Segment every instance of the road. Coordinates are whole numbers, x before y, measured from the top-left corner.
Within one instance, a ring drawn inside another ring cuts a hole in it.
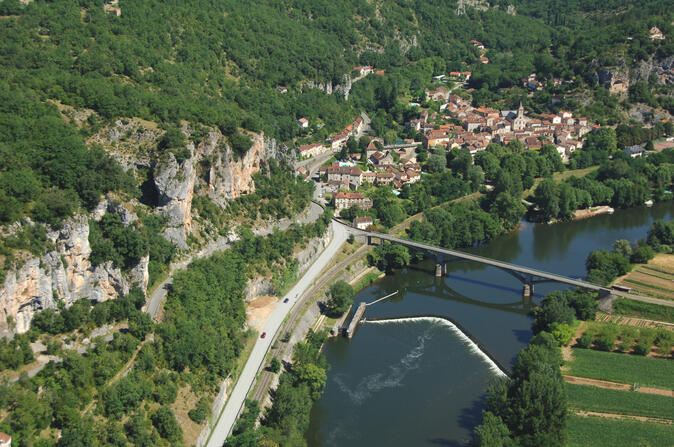
[[[301,301],[294,306],[290,316],[282,328],[283,333],[289,332],[292,333],[292,340],[287,343],[277,343],[277,348],[271,351],[273,356],[280,359],[284,359],[289,357],[293,349],[295,340],[299,341],[304,338],[304,334],[308,328],[312,326],[315,320],[319,316],[318,304],[312,304],[315,308],[311,308],[305,313],[302,311],[305,307],[306,303],[312,300],[313,297],[331,281],[335,279],[335,275],[344,270],[349,265],[365,253],[370,248],[364,244],[357,250],[329,269],[316,281],[308,292],[300,296]],[[262,407],[277,374],[265,371],[261,375],[256,385],[252,399],[258,401]],[[302,326],[308,321],[312,321],[306,327]]]
[[[230,247],[230,239],[226,237],[221,237],[216,240],[212,241],[198,252],[172,264],[169,270],[169,277],[159,284],[150,297],[146,309],[147,313],[155,320],[156,320],[160,307],[164,300],[171,285],[175,271],[186,268],[192,260],[211,256],[214,252],[224,250]],[[269,234],[277,229],[283,231],[287,229],[291,224],[296,223],[304,224],[313,222],[319,218],[323,210],[317,203],[310,202],[309,206],[301,213],[293,219],[286,218],[254,230],[255,235],[264,236]]]
[[[290,302],[278,305],[269,318],[263,329],[267,337],[258,339],[230,396],[212,432],[207,447],[221,447],[231,431],[244,404],[247,395],[254,383],[257,374],[264,364],[266,354],[270,348],[284,320],[298,300],[317,278],[321,272],[337,253],[341,246],[347,239],[348,233],[343,225],[333,222],[331,224],[333,235],[332,240],[303,276],[285,296]]]

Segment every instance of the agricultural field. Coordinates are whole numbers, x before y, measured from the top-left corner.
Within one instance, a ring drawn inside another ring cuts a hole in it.
[[[601,388],[594,386],[578,385],[567,383],[565,385],[567,393],[568,405],[569,409],[616,414],[641,416],[660,419],[674,420],[674,399],[670,396],[641,393],[633,391],[625,391]]]
[[[577,349],[573,348],[573,360],[567,365],[569,369],[564,373],[570,375],[612,381],[631,385],[635,383],[640,385],[670,390],[674,389],[674,364],[671,359],[653,358],[617,353],[599,351],[587,349]]]
[[[602,417],[582,416],[572,414],[569,418],[567,447],[623,446],[649,446],[653,447],[666,446],[671,446],[674,438],[674,425],[623,419],[610,419]]]
[[[668,254],[658,254],[646,264],[642,264],[636,265],[632,271],[617,281],[615,284],[631,288],[634,292],[640,295],[674,301],[674,255]]]
[[[666,322],[670,323],[674,323],[674,308],[636,301],[623,298],[619,298],[613,302],[613,307],[616,314],[625,316],[642,318]]]
[[[572,348],[563,369],[569,413],[567,446],[670,446],[674,435],[674,362],[669,354],[665,356],[663,352],[671,351],[671,330],[629,326],[605,322],[584,323],[582,335],[576,339],[576,347]]]

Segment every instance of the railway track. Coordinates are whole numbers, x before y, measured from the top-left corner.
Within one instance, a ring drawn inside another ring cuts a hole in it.
[[[270,350],[271,358],[276,357],[281,360],[290,354],[294,344],[287,342],[281,342],[281,339],[286,332],[292,333],[296,328],[297,324],[304,314],[304,310],[307,304],[312,304],[310,299],[331,281],[337,273],[341,271],[350,263],[362,256],[368,249],[368,245],[364,245],[351,254],[337,264],[329,268],[311,288],[305,293],[292,311],[290,316],[283,326],[278,332],[278,336],[274,341],[275,347]],[[264,408],[264,402],[269,393],[275,374],[265,369],[263,369],[258,378],[250,398],[259,402],[261,408]]]

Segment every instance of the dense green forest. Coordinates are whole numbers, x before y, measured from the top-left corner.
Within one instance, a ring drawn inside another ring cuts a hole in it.
[[[211,401],[223,379],[232,371],[248,337],[242,330],[245,319],[244,291],[249,279],[259,274],[294,269],[292,253],[309,239],[325,234],[332,215],[328,212],[311,224],[293,226],[285,232],[276,232],[266,237],[256,236],[244,229],[240,239],[231,249],[194,262],[186,269],[175,274],[173,284],[166,301],[164,321],[156,325],[142,309],[146,298],[140,289],[135,289],[126,297],[95,304],[84,298],[59,312],[49,309],[36,313],[30,331],[9,341],[0,340],[0,369],[15,369],[35,360],[28,343],[39,339],[46,344],[48,354],[61,358],[62,362],[51,362],[34,377],[21,376],[17,382],[0,384],[0,431],[11,433],[16,446],[130,445],[182,445],[182,433],[176,414],[180,413],[197,423],[202,423],[210,411]],[[93,329],[107,323],[115,325],[116,329],[110,342],[98,336],[82,355],[63,345],[62,336],[74,339],[87,336]],[[318,339],[306,346],[306,358],[318,363],[318,347],[323,342]],[[186,409],[179,399],[179,390],[194,394],[196,404]],[[105,221],[104,226],[114,233],[121,230],[113,223]]]
[[[35,1],[23,6],[18,0],[0,2],[0,105],[0,223],[12,222],[25,213],[40,222],[57,223],[80,206],[92,207],[104,191],[121,189],[135,196],[134,181],[99,149],[85,147],[82,136],[119,117],[140,117],[169,127],[183,120],[202,125],[261,130],[286,142],[301,134],[294,120],[303,116],[326,123],[319,133],[323,137],[345,126],[362,108],[373,114],[373,127],[378,134],[398,133],[407,113],[398,96],[419,93],[429,82],[431,76],[473,65],[474,101],[481,103],[504,101],[509,105],[525,98],[527,108],[538,110],[548,103],[551,91],[539,92],[530,99],[517,88],[503,97],[495,89],[520,85],[520,79],[535,71],[543,78],[558,77],[592,85],[588,76],[599,67],[624,59],[633,64],[650,56],[663,57],[674,54],[672,39],[651,41],[647,31],[653,24],[672,35],[671,14],[666,1],[601,3],[591,1],[563,2],[548,0],[496,0],[486,12],[468,8],[465,15],[455,15],[455,2],[372,1],[352,0],[336,4],[327,0],[243,3],[236,1],[191,0],[184,2],[121,0],[121,16],[105,12],[100,1]],[[306,81],[341,83],[355,64],[373,64],[391,75],[355,84],[351,102],[305,86]],[[79,133],[61,120],[55,106],[47,101],[95,111]],[[645,82],[630,100],[671,105],[671,94],[658,92],[652,84]],[[585,112],[602,122],[616,109],[609,97],[598,96]],[[474,64],[480,52],[468,42],[476,38],[486,45],[491,64]],[[518,10],[515,16],[504,11],[510,3]],[[277,86],[288,86],[288,93],[278,92]],[[600,10],[612,14],[587,14]],[[580,107],[572,101],[563,105]]]

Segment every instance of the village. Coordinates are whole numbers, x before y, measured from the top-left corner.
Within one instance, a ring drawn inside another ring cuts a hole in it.
[[[324,200],[330,198],[337,212],[356,206],[364,211],[372,208],[372,201],[362,193],[370,187],[387,186],[397,195],[405,185],[420,181],[423,174],[418,156],[420,152],[430,151],[434,152],[465,148],[473,156],[493,143],[505,145],[515,142],[524,150],[538,150],[545,144],[554,146],[565,162],[574,151],[582,147],[582,137],[600,126],[590,125],[586,118],[574,116],[572,112],[564,111],[539,115],[529,114],[520,102],[518,110],[498,110],[487,107],[473,107],[466,95],[453,94],[453,88],[440,84],[433,89],[425,89],[425,101],[433,107],[423,108],[415,102],[410,105],[421,109],[417,116],[405,123],[406,131],[415,131],[417,138],[397,141],[392,144],[385,144],[382,138],[370,135],[363,116],[359,116],[349,125],[323,142],[318,142],[299,146],[298,155],[301,159],[312,158],[327,154],[334,154],[318,171],[318,175],[315,179],[320,190],[319,195]],[[471,72],[452,72],[447,76],[436,76],[433,81],[442,82],[446,79],[461,85],[470,78]],[[533,75],[522,81],[533,91],[541,86]],[[349,152],[356,144],[347,145],[350,139],[360,144],[359,152]],[[308,120],[302,118],[297,121],[297,125],[304,128],[309,126]],[[297,172],[307,178],[309,174],[305,167],[300,167]],[[365,227],[371,221],[357,223]],[[365,67],[371,73],[375,72],[372,67]],[[353,71],[360,71],[364,67],[355,67]]]

